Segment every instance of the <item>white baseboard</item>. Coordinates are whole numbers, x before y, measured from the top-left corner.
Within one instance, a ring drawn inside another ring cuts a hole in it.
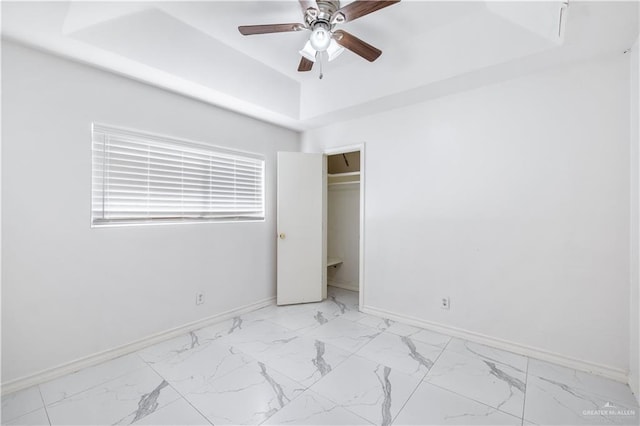
[[[359,291],[359,283],[357,282],[342,283],[338,282],[331,281],[327,283],[329,284],[327,285],[331,286],[348,290],[353,291]]]
[[[262,300],[174,328],[164,331],[118,347],[94,354],[48,369],[1,384],[2,396],[11,393],[67,375],[88,367],[96,365],[142,349],[149,346],[184,334],[234,317],[275,303],[275,296]]]
[[[432,322],[413,317],[400,314],[369,306],[361,306],[360,310],[365,313],[397,321],[427,329],[451,336],[460,338],[518,354],[582,371],[602,376],[623,383],[628,383],[628,373],[621,369],[551,352],[543,349],[532,347],[514,342],[489,336],[450,326]]]

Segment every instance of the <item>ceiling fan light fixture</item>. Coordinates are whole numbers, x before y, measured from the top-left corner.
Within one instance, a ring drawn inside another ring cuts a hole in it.
[[[338,57],[339,55],[343,53],[345,49],[337,43],[335,39],[331,39],[329,46],[327,49],[328,59],[328,61],[332,61]]]
[[[337,0],[298,0],[303,12],[303,23],[286,23],[278,24],[246,25],[238,27],[239,32],[245,36],[260,34],[295,32],[308,29],[311,33],[303,49],[298,52],[302,56],[298,68],[298,72],[307,72],[312,70],[314,63],[317,63],[320,70],[320,78],[322,78],[322,64],[334,60],[346,49],[372,63],[381,55],[382,51],[351,34],[341,29],[335,29],[336,25],[350,22],[392,5],[399,3],[402,0],[349,0],[347,5],[341,7],[341,2]],[[571,0],[555,0],[558,2]]]
[[[326,50],[329,46],[332,39],[332,35],[327,25],[323,24],[319,24],[314,27],[309,40],[312,46],[316,51],[321,52]]]
[[[313,62],[315,62],[316,58],[316,51],[312,46],[310,41],[307,41],[305,45],[302,50],[299,51],[299,54],[305,58]]]

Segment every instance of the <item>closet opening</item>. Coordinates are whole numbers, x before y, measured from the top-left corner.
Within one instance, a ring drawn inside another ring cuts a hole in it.
[[[361,239],[362,225],[362,208],[364,204],[362,195],[362,159],[363,147],[348,149],[327,153],[327,282],[329,295],[342,292],[350,292],[359,302],[359,309],[362,305],[363,300],[362,289],[362,243]]]

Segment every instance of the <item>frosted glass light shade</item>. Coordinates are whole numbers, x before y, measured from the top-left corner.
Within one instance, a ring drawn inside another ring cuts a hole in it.
[[[328,59],[330,61],[334,60],[336,58],[345,50],[344,47],[340,46],[334,39],[331,39],[330,43],[327,49]]]
[[[317,61],[316,60],[316,51],[312,46],[310,42],[311,41],[307,41],[303,49],[299,51],[299,54],[309,60],[313,62]]]

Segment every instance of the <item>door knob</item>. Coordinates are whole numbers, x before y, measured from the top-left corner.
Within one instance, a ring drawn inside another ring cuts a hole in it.
[[[285,239],[286,237],[285,233],[280,233],[279,236],[280,239]]]

